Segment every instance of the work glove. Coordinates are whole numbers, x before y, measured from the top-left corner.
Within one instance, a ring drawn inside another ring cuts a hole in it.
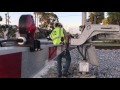
[[[52,40],[48,35],[47,40],[49,40],[47,41]]]
[[[61,42],[64,42],[64,37],[61,37]]]
[[[61,37],[61,43],[59,43],[64,45],[64,37]]]

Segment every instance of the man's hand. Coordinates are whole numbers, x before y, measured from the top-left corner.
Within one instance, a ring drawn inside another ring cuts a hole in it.
[[[69,40],[70,36],[68,34],[66,37],[66,48],[69,48]]]
[[[52,40],[48,35],[47,40]]]
[[[61,37],[61,41],[64,42],[64,37]]]

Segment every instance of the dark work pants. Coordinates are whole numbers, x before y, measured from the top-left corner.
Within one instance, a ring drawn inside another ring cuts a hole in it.
[[[62,58],[65,57],[66,59],[65,66],[64,67],[63,74],[67,74],[68,71],[70,66],[71,60],[71,58],[69,50],[66,50],[66,56],[64,56],[64,52],[61,53],[57,58],[57,67],[58,75],[62,75]]]

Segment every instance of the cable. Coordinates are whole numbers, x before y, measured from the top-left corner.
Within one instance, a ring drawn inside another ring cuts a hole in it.
[[[84,60],[85,58],[85,57],[81,52],[79,48],[79,46],[77,46],[78,51],[83,58]]]

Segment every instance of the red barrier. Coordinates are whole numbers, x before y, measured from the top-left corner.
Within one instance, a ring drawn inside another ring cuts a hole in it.
[[[53,47],[49,47],[49,53],[48,60],[50,60],[54,58],[57,54],[57,47],[55,46]]]
[[[21,53],[17,53],[2,55],[0,55],[0,78],[21,78],[21,63],[22,59],[21,61],[22,57],[22,53],[20,52]]]

